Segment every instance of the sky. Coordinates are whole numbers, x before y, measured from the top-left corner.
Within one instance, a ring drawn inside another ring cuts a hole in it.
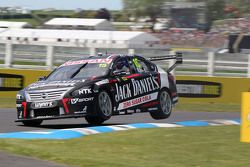
[[[110,10],[117,10],[122,9],[122,0],[0,0],[0,7],[9,7],[18,6],[25,7],[29,9],[42,9],[47,8],[66,9],[75,9],[79,8],[86,9],[95,9],[106,8]]]

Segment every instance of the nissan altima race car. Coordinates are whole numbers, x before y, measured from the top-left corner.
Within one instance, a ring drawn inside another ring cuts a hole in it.
[[[104,55],[92,56],[71,60],[66,62],[54,70],[46,77],[39,78],[39,81],[32,84],[17,93],[16,101],[17,109],[17,118],[16,122],[21,122],[27,126],[37,126],[41,124],[43,120],[85,117],[86,121],[91,124],[100,124],[107,120],[114,115],[120,115],[137,113],[142,112],[149,112],[154,119],[164,119],[170,116],[173,105],[177,103],[178,97],[176,87],[175,78],[170,72],[178,64],[182,62],[182,56],[180,54],[149,58],[148,59],[135,55]],[[165,72],[164,70],[154,64],[153,61],[166,60],[169,59],[175,59],[176,63]]]

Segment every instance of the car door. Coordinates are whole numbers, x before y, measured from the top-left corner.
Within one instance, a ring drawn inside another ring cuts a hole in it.
[[[153,101],[157,99],[158,92],[160,88],[160,85],[158,73],[156,69],[156,66],[142,57],[138,56],[132,56],[128,58],[128,59],[131,66],[131,69],[133,73],[132,75],[128,76],[130,80],[132,92],[132,97],[134,97],[130,100],[125,102],[126,106],[130,106],[135,108],[143,104]]]
[[[114,102],[114,112],[118,112],[118,113],[125,109],[129,108],[131,106],[126,106],[127,103],[123,103],[133,98],[132,85],[131,81],[131,77],[135,74],[130,65],[128,59],[128,57],[124,56],[123,56],[114,61],[114,62],[111,68],[111,75],[110,73],[111,79],[111,91],[115,92],[113,93],[114,97],[113,96]]]

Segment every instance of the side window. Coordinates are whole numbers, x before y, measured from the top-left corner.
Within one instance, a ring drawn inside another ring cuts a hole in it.
[[[151,67],[149,63],[142,59],[138,58],[134,57],[136,58],[133,58],[133,63],[137,70],[137,71],[141,73],[146,72],[152,71]]]
[[[116,73],[123,72],[127,74],[128,74],[132,73],[130,72],[129,63],[127,59],[128,58],[123,57],[119,59],[114,63],[112,70],[113,68],[113,73]]]

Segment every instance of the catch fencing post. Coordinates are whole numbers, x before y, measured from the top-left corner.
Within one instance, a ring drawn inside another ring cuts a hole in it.
[[[49,45],[48,47],[47,45],[47,53],[46,66],[47,66],[49,70],[53,69],[53,65],[54,53],[54,46]]]
[[[243,92],[242,95],[241,117],[241,130],[240,141],[243,142],[250,142],[250,102],[249,104],[250,98],[250,92]]]
[[[10,67],[12,63],[13,55],[13,45],[10,43],[6,43],[5,48],[5,67]]]
[[[248,56],[248,62],[247,73],[247,77],[250,78],[250,54],[246,55]]]
[[[207,72],[208,76],[214,76],[214,72],[215,60],[215,56],[214,52],[208,52],[208,59]]]
[[[128,55],[134,55],[135,53],[135,49],[128,49]]]
[[[95,56],[96,54],[96,48],[92,47],[90,47],[89,50],[90,56]]]

